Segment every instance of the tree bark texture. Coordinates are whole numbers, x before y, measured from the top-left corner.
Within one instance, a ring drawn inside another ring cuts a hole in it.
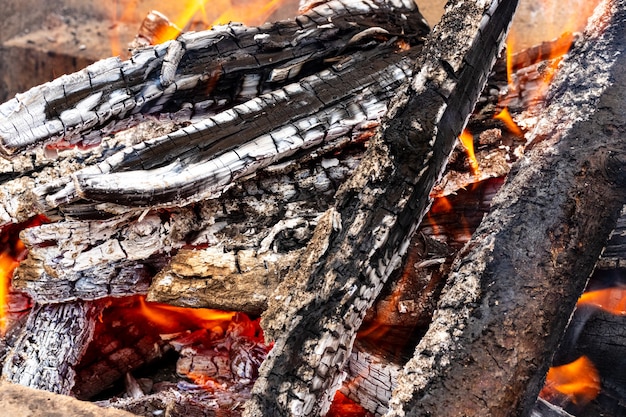
[[[462,1],[450,4],[440,24],[428,38],[413,81],[396,98],[382,127],[353,176],[338,191],[335,204],[320,220],[305,256],[282,284],[283,290],[264,316],[266,335],[275,339],[274,347],[263,364],[244,416],[282,415],[316,415],[325,413],[342,378],[342,369],[351,351],[354,338],[366,312],[377,296],[390,273],[399,266],[410,240],[429,204],[428,194],[441,174],[455,141],[471,112],[496,58],[516,7],[516,1],[474,3]]]
[[[75,381],[75,368],[87,347],[93,334],[97,312],[94,304],[83,302],[75,302],[55,305],[39,305],[34,307],[23,330],[12,351],[7,355],[2,372],[2,377],[7,381],[30,387],[66,395],[70,393]]]
[[[505,185],[494,200],[491,211],[456,261],[428,332],[416,348],[415,356],[405,366],[388,416],[453,416],[470,415],[493,416],[528,415],[572,310],[613,227],[624,202],[624,165],[626,149],[623,139],[626,127],[623,109],[626,93],[624,71],[626,63],[626,9],[623,1],[606,1],[599,8],[586,33],[563,64],[553,85],[543,117],[534,133],[535,140],[541,139],[513,169]]]

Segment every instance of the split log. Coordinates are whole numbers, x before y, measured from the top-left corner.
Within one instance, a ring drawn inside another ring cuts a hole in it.
[[[326,411],[342,378],[341,371],[350,353],[356,332],[367,309],[377,296],[390,273],[399,266],[411,236],[417,227],[429,203],[428,194],[441,173],[455,141],[470,114],[497,56],[517,3],[513,0],[479,5],[463,1],[449,4],[443,19],[428,38],[418,65],[419,71],[391,105],[388,117],[355,173],[336,195],[337,202],[321,219],[297,271],[291,272],[281,285],[282,290],[264,316],[266,334],[275,339],[274,347],[263,364],[244,416],[277,415],[317,415]]]
[[[456,262],[430,328],[417,347],[415,355],[405,366],[391,405],[390,416],[409,415],[528,415],[541,386],[552,356],[573,309],[624,203],[624,164],[626,156],[623,138],[626,126],[622,107],[626,92],[624,75],[626,36],[626,9],[623,1],[606,1],[595,15],[583,39],[579,41],[559,71],[542,120],[533,136],[542,138],[513,170],[494,202],[492,209]]]
[[[218,194],[236,178],[253,173],[257,169],[294,153],[299,148],[319,145],[320,141],[327,147],[337,146],[345,135],[359,138],[361,129],[365,129],[379,118],[386,100],[407,76],[408,62],[403,53],[391,53],[395,47],[383,46],[351,54],[348,61],[336,62],[333,69],[306,78],[300,82],[261,96],[170,134],[90,161],[95,164],[76,173],[76,165],[33,178],[18,178],[5,186],[0,217],[3,222],[16,221],[32,215],[34,211],[47,212],[82,197],[109,202],[133,205],[180,205]],[[11,114],[7,119],[9,124],[19,123],[19,114]],[[37,105],[45,105],[45,98],[40,98]],[[46,130],[34,121],[35,129]],[[108,210],[122,210],[117,204]],[[267,111],[279,105],[281,110]],[[102,130],[94,130],[93,134],[102,134]],[[33,163],[23,162],[27,169]],[[14,172],[16,167],[9,167],[9,171]]]

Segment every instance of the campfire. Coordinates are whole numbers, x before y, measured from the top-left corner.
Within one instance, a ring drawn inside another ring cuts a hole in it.
[[[544,43],[528,46],[519,31],[508,32],[518,1],[452,1],[432,30],[412,0],[338,0],[301,2],[300,7],[275,0],[217,4],[210,10],[195,1],[178,10],[151,11],[135,29],[129,53],[120,33],[136,10],[116,10],[110,45],[113,56],[20,93],[0,106],[0,207],[0,306],[2,377],[6,381],[144,415],[314,416],[487,415],[579,416],[624,414],[625,385],[621,370],[623,317],[626,313],[621,237],[624,224],[623,122],[626,8],[622,0],[597,1]]]

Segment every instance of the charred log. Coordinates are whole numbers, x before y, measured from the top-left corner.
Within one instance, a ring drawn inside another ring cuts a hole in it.
[[[585,36],[562,66],[549,99],[544,118],[534,133],[534,138],[542,138],[515,168],[493,204],[492,210],[456,262],[430,328],[418,346],[414,357],[404,368],[389,415],[524,415],[529,413],[569,317],[624,203],[624,143],[625,121],[620,107],[624,100],[624,85],[625,9],[621,1],[603,3],[602,13],[597,13]]]
[[[410,240],[429,203],[428,194],[441,174],[456,138],[468,118],[495,60],[516,6],[516,1],[503,1],[478,7],[468,2],[450,4],[440,26],[433,31],[418,62],[419,73],[391,105],[389,116],[355,173],[336,195],[337,202],[322,218],[298,268],[282,282],[283,290],[265,315],[266,330],[276,341],[273,349],[264,363],[245,414],[249,416],[276,415],[316,415],[326,411],[341,379],[341,370],[350,353],[356,332],[367,309],[377,296],[390,273],[398,267]],[[456,36],[450,37],[450,31],[457,30]]]
[[[75,373],[74,369],[88,345],[93,333],[97,311],[96,307],[93,303],[76,302],[57,305],[37,305],[31,312],[25,327],[15,345],[5,361],[2,373],[4,380],[33,388],[41,389],[60,394],[69,394],[75,382]]]
[[[412,2],[394,2],[394,14],[386,2],[372,3],[331,1],[322,3],[295,19],[254,28],[234,24],[216,28],[211,31],[183,34],[178,39],[138,51],[131,60],[122,62],[118,57],[101,61],[79,72],[32,89],[3,105],[0,112],[5,120],[0,126],[0,149],[8,156],[43,141],[62,138],[66,141],[88,145],[106,135],[106,127],[114,122],[133,123],[132,116],[180,109],[190,103],[199,109],[222,105],[235,99],[254,97],[264,91],[276,89],[293,80],[318,71],[320,65],[339,61],[342,54],[354,48],[363,49],[400,35],[410,43],[418,42],[429,28]]]

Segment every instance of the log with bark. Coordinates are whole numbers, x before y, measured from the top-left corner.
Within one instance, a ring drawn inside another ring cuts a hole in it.
[[[499,52],[517,3],[513,1],[475,3],[459,1],[449,3],[441,22],[433,29],[418,60],[416,73],[395,98],[377,136],[373,139],[357,170],[335,195],[336,202],[322,217],[299,265],[283,281],[264,316],[266,335],[275,340],[273,348],[263,365],[244,416],[279,415],[318,415],[326,412],[342,379],[342,370],[351,352],[355,336],[364,316],[392,271],[399,267],[408,245],[430,202],[428,197],[435,182],[441,175],[453,146],[476,102]]]
[[[624,118],[622,108],[626,83],[624,79],[625,9],[622,1],[606,1],[600,6],[585,35],[562,66],[549,96],[543,117],[534,133],[534,139],[541,139],[514,169],[493,203],[492,209],[455,263],[431,326],[417,347],[414,357],[404,368],[388,415],[521,415],[529,413],[572,310],[613,227],[624,202]]]
[[[155,271],[161,271],[152,288],[165,287],[175,276],[226,277],[213,285],[231,287],[242,296],[229,307],[243,308],[252,297],[254,313],[261,312],[270,293],[253,295],[242,293],[231,277],[255,278],[259,286],[273,287],[289,274],[265,319],[283,351],[274,350],[248,407],[248,414],[319,412],[327,407],[359,324],[390,273],[399,265],[405,245],[428,204],[429,193],[487,76],[515,3],[503,1],[475,9],[468,1],[451,8],[420,56],[419,47],[400,53],[398,40],[421,38],[423,25],[408,3],[380,3],[374,17],[384,16],[390,4],[401,8],[419,35],[399,36],[406,28],[394,20],[365,25],[347,23],[343,47],[336,47],[327,58],[311,55],[329,65],[327,70],[239,105],[179,131],[137,144],[132,137],[101,138],[107,131],[133,122],[127,116],[134,111],[177,111],[176,119],[217,108],[247,95],[232,92],[203,103],[194,92],[197,85],[220,93],[222,77],[187,72],[183,43],[191,51],[194,39],[200,44],[225,42],[232,46],[232,35],[253,36],[252,55],[266,52],[277,25],[257,30],[234,26],[210,40],[196,34],[155,49],[128,62],[111,61],[99,65],[145,71],[146,79],[129,78],[98,91],[98,84],[73,96],[57,86],[50,91],[75,99],[49,100],[57,106],[53,111],[35,97],[48,87],[36,89],[0,108],[19,122],[33,123],[24,137],[8,128],[2,135],[6,152],[15,152],[30,141],[54,139],[59,119],[73,130],[67,136],[72,145],[103,141],[103,146],[83,153],[62,150],[55,164],[45,160],[42,150],[20,150],[13,162],[4,164],[2,221],[20,221],[40,211],[58,222],[23,232],[32,254],[17,272],[16,284],[28,289],[39,302],[64,302],[145,291]],[[286,64],[268,70],[275,78],[256,72],[243,60],[235,78],[259,93],[263,86],[280,87],[285,79],[307,75],[309,60],[302,63],[311,37],[300,44],[278,42],[279,49],[304,47],[305,52]],[[342,13],[351,3],[330,2],[317,8],[316,16],[298,20],[300,34],[317,36],[335,24],[328,13]],[[420,357],[409,363],[395,406],[416,414],[411,376]],[[363,157],[362,141],[371,135],[389,97],[399,95],[380,133]],[[445,28],[456,30],[461,22],[467,22],[468,39],[462,40],[460,53],[437,42],[438,36],[454,42]],[[19,368],[21,353],[32,350],[26,339],[8,362],[13,376],[30,367]],[[87,71],[64,79],[79,90],[93,74]],[[210,286],[204,278],[178,302],[198,305],[192,293]],[[410,59],[423,63],[411,85],[400,89],[401,82],[411,75]],[[120,86],[125,86],[125,104],[110,114],[103,110],[120,96]],[[593,235],[592,250],[580,262],[592,263],[602,229]],[[210,245],[220,241],[222,245],[195,252],[183,249],[188,245]],[[576,284],[561,308],[567,318],[573,294],[581,288]],[[276,106],[294,106],[275,115],[265,109]],[[366,90],[350,82],[357,77],[366,78]],[[555,247],[553,259],[559,267],[564,255]],[[103,118],[91,126],[92,113],[102,110]],[[409,120],[420,133],[405,135]],[[238,135],[240,126],[263,131]],[[142,183],[127,185],[127,180],[142,174]],[[455,314],[445,300],[440,314]],[[328,210],[330,197],[339,189],[336,204]],[[545,363],[530,370],[536,376],[546,367]],[[506,405],[486,405],[495,414]],[[163,186],[158,178],[171,178],[172,184]],[[433,342],[432,328],[422,345]],[[77,333],[88,338],[88,325]],[[51,128],[41,139],[34,133]],[[275,163],[282,156],[290,157],[286,163]],[[355,177],[343,184],[359,164]],[[303,360],[311,362],[301,367],[292,365]],[[371,12],[370,2],[359,11]],[[457,359],[446,351],[440,357]],[[495,310],[506,305],[499,298]],[[577,199],[588,199],[582,189]],[[562,129],[567,140],[571,127]],[[164,269],[172,254],[175,261]],[[566,153],[577,164],[577,155]],[[457,269],[468,265],[459,260]],[[154,89],[156,97],[144,94]],[[411,113],[416,105],[422,113]],[[431,376],[440,378],[439,368]],[[208,167],[209,175],[198,172]]]

